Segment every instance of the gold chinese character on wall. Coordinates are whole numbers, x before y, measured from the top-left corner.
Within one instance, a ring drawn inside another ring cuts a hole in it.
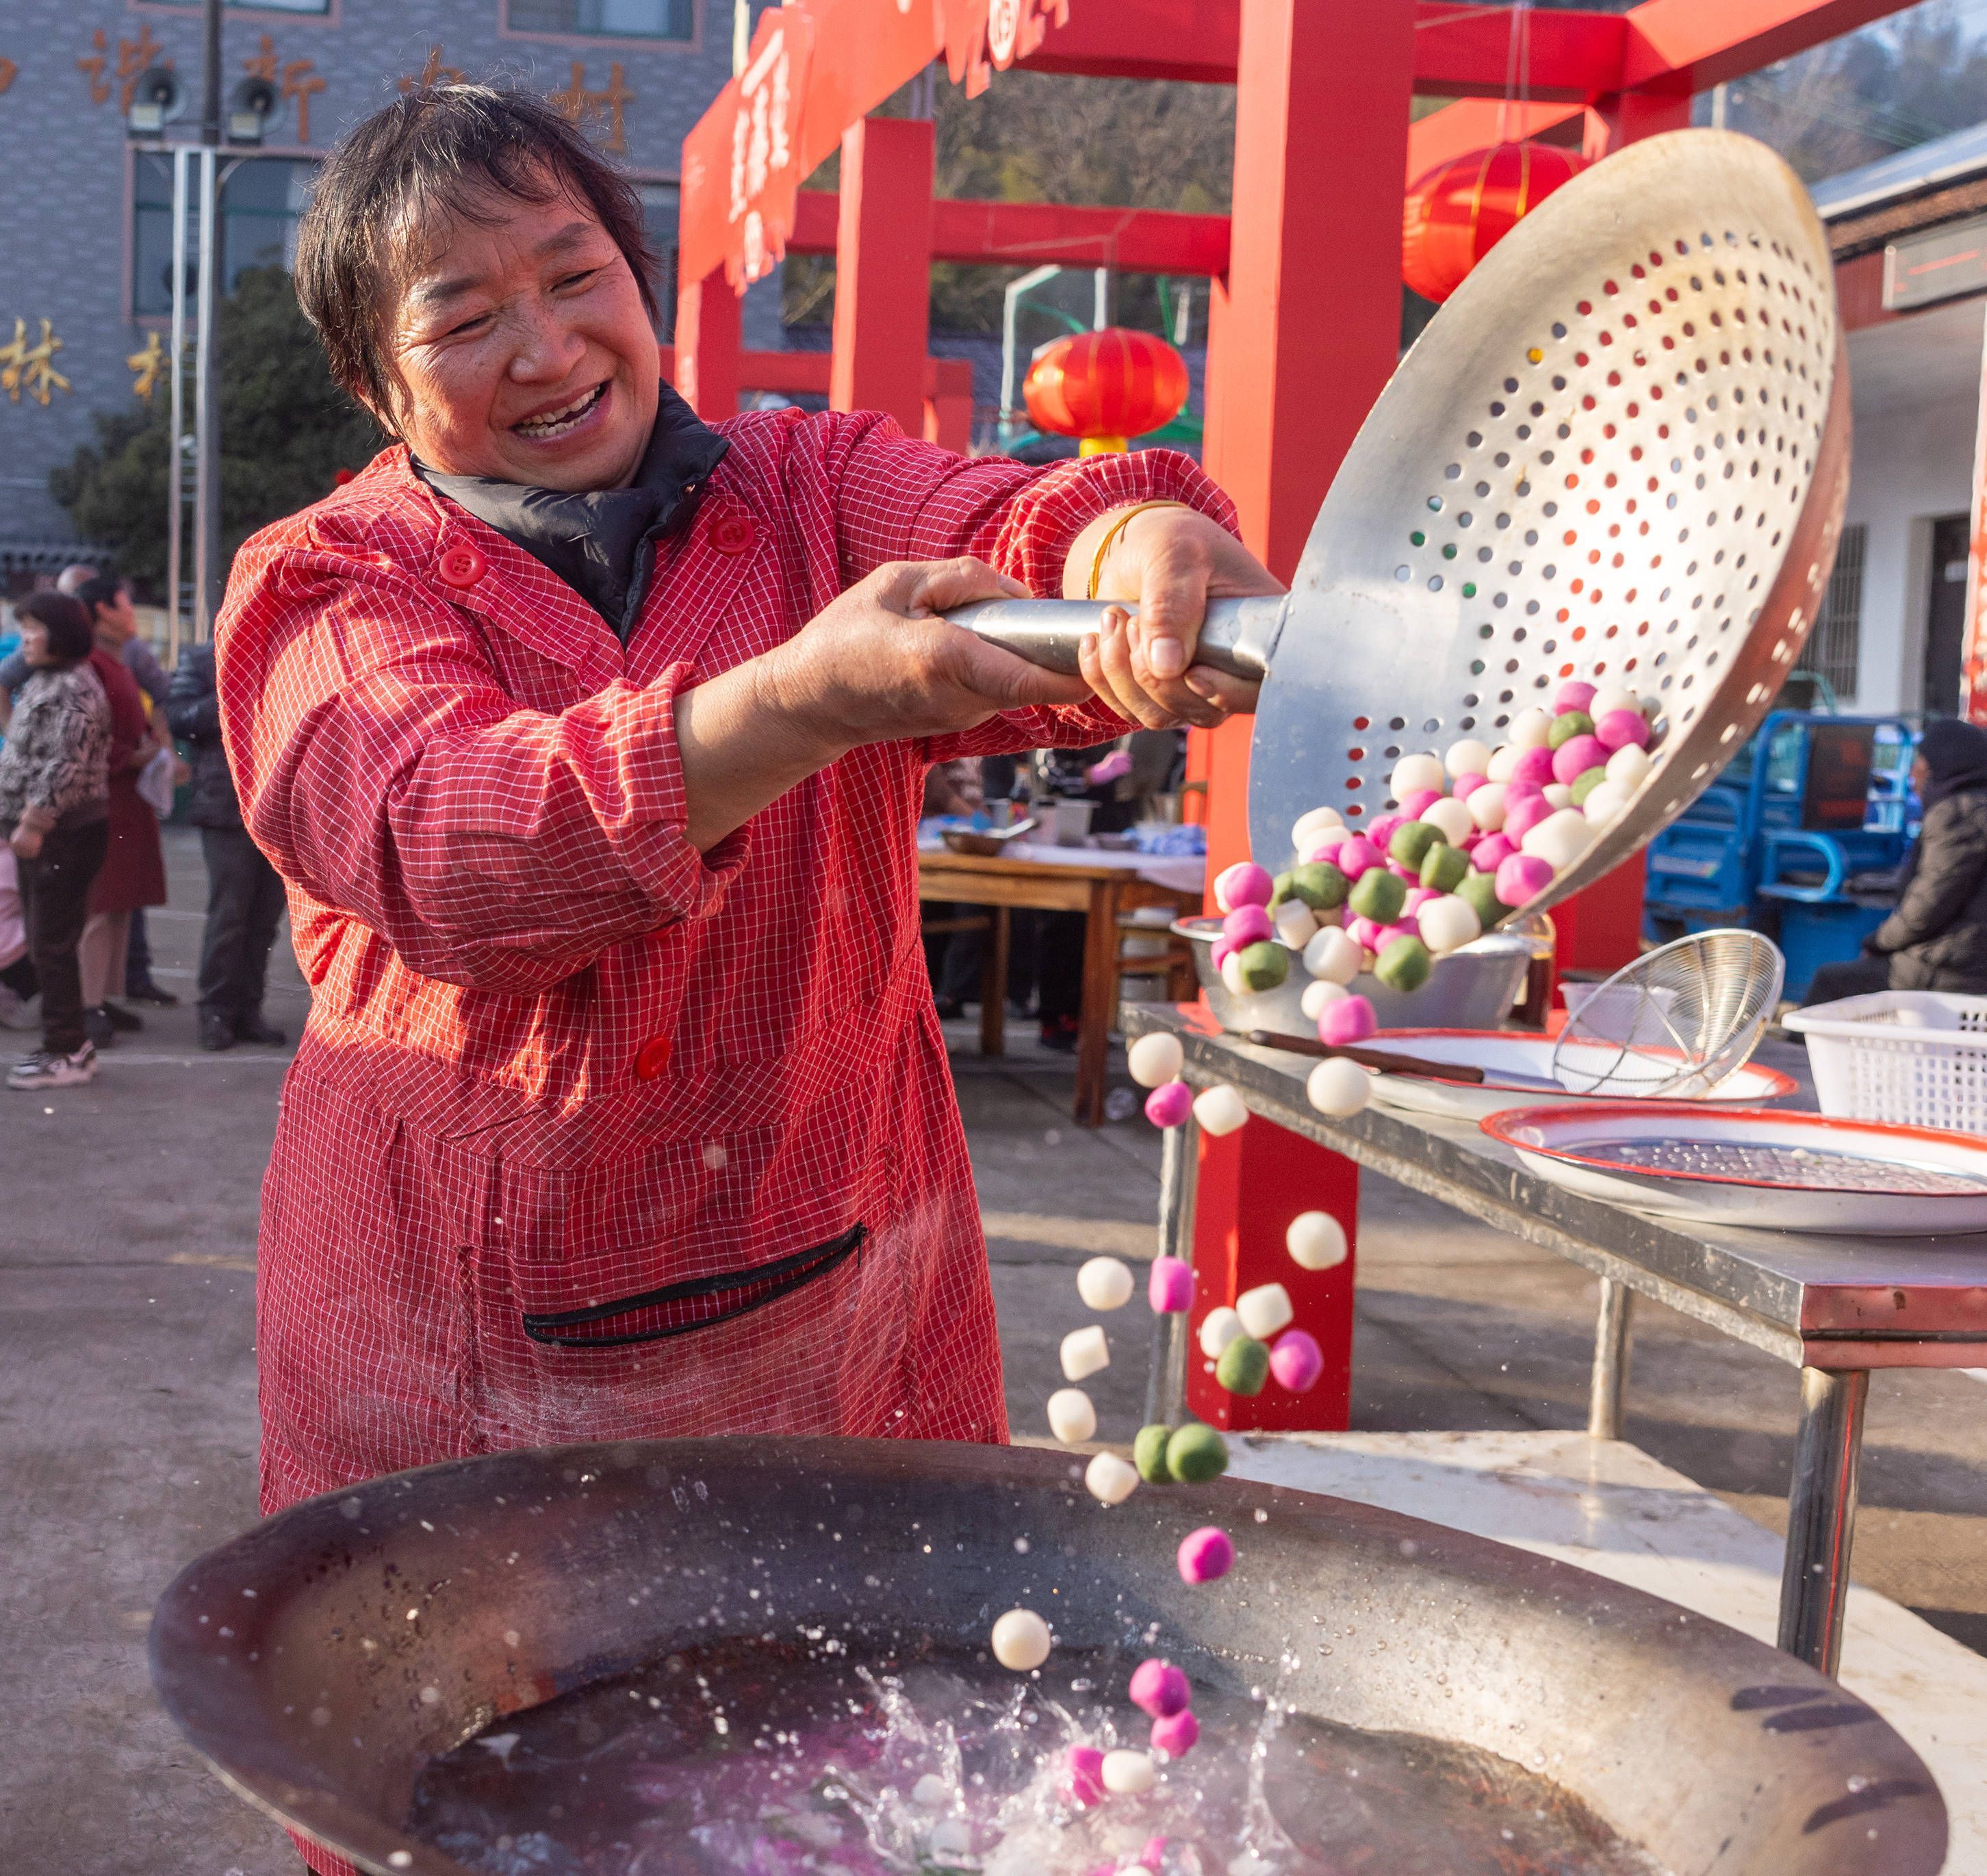
[[[10,88],[18,74],[18,66],[15,62],[3,56],[0,56],[0,93],[4,93]]]
[[[462,69],[443,63],[443,47],[438,44],[430,46],[425,62],[419,75],[403,76],[397,82],[397,89],[403,95],[413,91],[442,84],[455,84],[464,82],[464,74]]]
[[[137,397],[149,401],[153,396],[165,358],[157,331],[148,332],[147,345],[142,350],[127,356],[125,363],[133,374],[133,391]]]
[[[570,120],[582,128],[601,125],[606,131],[602,147],[612,154],[626,153],[625,108],[636,96],[626,87],[622,63],[610,62],[608,85],[597,91],[586,87],[583,62],[572,61],[569,87],[549,95],[548,100]]]
[[[22,390],[45,408],[50,403],[52,390],[72,391],[69,381],[53,367],[53,353],[63,348],[64,342],[53,334],[50,319],[40,319],[41,336],[39,342],[30,346],[27,340],[27,321],[17,316],[12,342],[0,347],[0,387],[15,404],[20,403]]]
[[[307,145],[310,140],[310,104],[312,97],[326,90],[326,81],[315,73],[314,61],[309,59],[280,62],[270,35],[260,35],[258,54],[243,60],[243,68],[250,76],[261,78],[278,88],[283,100],[295,101],[297,107],[297,141]]]
[[[137,39],[119,39],[114,68],[110,58],[106,29],[94,29],[91,36],[92,52],[76,60],[77,69],[86,75],[89,102],[99,105],[107,103],[111,95],[112,73],[120,85],[119,109],[128,114],[139,77],[156,63],[170,68],[172,59],[160,58],[164,46],[153,37],[149,22],[142,22]]]

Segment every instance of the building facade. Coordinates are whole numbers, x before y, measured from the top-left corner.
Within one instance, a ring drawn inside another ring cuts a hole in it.
[[[203,25],[200,7],[134,0],[5,0],[0,5],[0,173],[11,180],[0,210],[0,582],[51,570],[66,558],[74,530],[48,491],[48,472],[96,437],[91,413],[127,407],[150,385],[167,394],[157,356],[170,329],[171,143],[197,138]],[[288,261],[318,162],[345,129],[421,79],[445,74],[531,86],[554,100],[639,184],[659,248],[673,254],[681,141],[730,74],[734,8],[726,0],[228,0],[224,19],[223,98],[248,79],[265,79],[276,95],[259,147],[224,153],[221,251],[224,284],[246,267]],[[160,133],[133,135],[127,116],[146,72],[164,66],[180,79],[184,107]],[[747,297],[748,345],[780,345],[777,285]]]

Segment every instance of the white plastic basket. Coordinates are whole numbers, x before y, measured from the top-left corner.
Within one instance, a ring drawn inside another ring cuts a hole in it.
[[[1987,997],[1936,991],[1887,990],[1834,1001],[1789,1013],[1785,1027],[1804,1035],[1820,1108],[1826,1115],[1974,1133],[1987,1133]]]

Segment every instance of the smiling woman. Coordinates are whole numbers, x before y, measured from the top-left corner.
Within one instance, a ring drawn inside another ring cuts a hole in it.
[[[284,876],[313,1007],[284,1101],[263,1216],[258,1297],[265,1509],[386,1470],[507,1445],[686,1432],[796,1432],[994,1440],[1006,1435],[984,1240],[919,940],[915,831],[926,771],[935,761],[1105,739],[1136,721],[1214,724],[1250,692],[1192,660],[1206,598],[1274,588],[1230,533],[1227,501],[1189,461],[1159,450],[1047,467],[951,456],[872,413],[757,413],[707,426],[660,379],[639,200],[566,121],[534,97],[456,85],[413,93],[360,127],[329,161],[299,238],[297,286],[339,380],[396,439],[355,481],[251,540],[236,561],[216,638],[224,733],[250,832]],[[1098,592],[1106,600],[1078,679],[1049,675],[946,623],[944,611],[983,596]]]

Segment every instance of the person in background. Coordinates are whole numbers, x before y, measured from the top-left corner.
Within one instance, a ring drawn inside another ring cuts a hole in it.
[[[1913,762],[1911,778],[1921,805],[1921,830],[1901,874],[1898,901],[1889,917],[1865,940],[1863,957],[1817,970],[1807,1000],[1811,1004],[1887,989],[1987,993],[1987,730],[1956,720],[1938,720],[1927,725]]]
[[[19,863],[11,846],[0,842],[0,1028],[24,1029],[34,1026],[27,1008],[39,993],[39,980],[29,950],[19,882]]]
[[[78,954],[90,888],[108,842],[108,761],[112,718],[103,685],[92,669],[93,636],[87,613],[74,599],[45,592],[32,596],[21,606],[25,645],[32,668],[0,752],[0,823],[16,861],[29,945],[42,997],[42,1047],[16,1062],[7,1077],[10,1088],[34,1089],[87,1083],[96,1072],[96,1052],[86,1033]]]
[[[143,696],[124,660],[124,650],[136,629],[136,619],[122,582],[106,575],[83,582],[76,596],[92,622],[95,645],[90,660],[103,684],[112,712],[108,848],[90,893],[88,918],[79,950],[89,1034],[99,1048],[110,1045],[117,1032],[142,1030],[143,1020],[118,1000],[125,994],[131,913],[139,907],[165,903],[167,891],[158,818],[137,789],[137,776],[165,744],[162,724],[156,734],[146,715]]]
[[[268,961],[285,902],[281,879],[245,829],[238,798],[221,740],[214,650],[210,643],[187,646],[171,680],[166,708],[171,732],[191,747],[191,819],[199,827],[209,883],[207,916],[199,967],[199,1042],[203,1051],[224,1051],[240,1042],[282,1046],[288,1038],[263,1015]]]
[[[86,563],[73,563],[65,567],[57,578],[56,590],[63,596],[76,597],[86,583],[98,577],[98,569]]]

